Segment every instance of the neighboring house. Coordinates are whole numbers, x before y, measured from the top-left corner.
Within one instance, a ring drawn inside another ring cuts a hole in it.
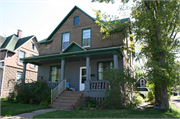
[[[128,67],[134,71],[133,62],[133,57],[129,58],[126,52],[121,49],[124,39],[120,38],[118,34],[111,36],[118,39],[107,41],[101,41],[99,36],[96,35],[100,33],[100,27],[95,23],[95,19],[90,16],[78,7],[76,5],[67,15],[49,36],[48,38],[38,42],[40,49],[39,56],[22,59],[25,63],[24,62],[24,67],[26,67],[26,63],[30,63],[34,64],[39,65],[38,74],[38,79],[42,79],[53,84],[54,83],[62,81],[66,78],[68,80],[70,87],[74,88],[76,92],[77,91],[84,91],[84,96],[99,97],[104,97],[106,82],[103,77],[103,72],[108,68],[113,68],[111,67],[122,69]],[[122,23],[126,21],[131,21],[127,18],[121,20]],[[125,41],[128,43],[131,37],[127,37]]]
[[[146,87],[147,80],[143,77],[140,77],[136,82],[137,87]]]
[[[8,81],[12,79],[16,79],[14,80],[18,81],[18,79],[22,78],[23,68],[23,61],[19,58],[31,57],[39,55],[38,50],[37,40],[35,36],[30,36],[21,38],[22,34],[22,30],[18,30],[17,35],[15,34],[12,35],[7,37],[0,36],[0,79],[1,85],[0,83],[1,89],[0,91],[1,97],[7,97],[14,87],[14,84],[10,82],[8,87]],[[28,65],[26,68],[26,81],[24,82],[30,82],[35,81],[37,80],[37,76],[38,66],[37,66],[33,64],[28,64]]]

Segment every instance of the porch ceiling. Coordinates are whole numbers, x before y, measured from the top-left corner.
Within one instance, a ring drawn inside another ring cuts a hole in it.
[[[60,63],[61,61],[61,59],[65,59],[65,62],[82,61],[86,60],[86,56],[90,56],[91,61],[92,60],[96,59],[109,58],[113,57],[113,54],[120,54],[120,56],[123,56],[123,52],[122,54],[120,47],[121,48],[120,46],[116,47],[112,47],[108,48],[96,49],[85,51],[81,51],[66,53],[56,54],[50,55],[38,56],[26,58],[23,58],[22,60],[27,63],[31,63],[33,64],[40,65],[54,63]]]

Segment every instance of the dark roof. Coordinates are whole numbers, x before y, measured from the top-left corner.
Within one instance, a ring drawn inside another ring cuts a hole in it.
[[[52,38],[52,37],[63,24],[73,12],[77,9],[84,13],[86,15],[94,21],[96,21],[96,19],[92,17],[85,12],[83,10],[76,6],[73,7],[73,8],[66,16],[54,30],[48,37],[48,38],[42,40],[38,42],[40,44],[52,42],[50,39]],[[130,21],[130,18],[124,18],[126,19],[121,19],[120,23],[124,23],[126,21]],[[116,20],[112,21],[113,22]]]
[[[17,43],[14,50],[15,50],[23,44],[34,36],[33,34],[32,36],[24,37],[25,38],[20,38]]]
[[[14,33],[13,35],[11,35],[5,38],[1,36],[0,39],[0,43],[1,41],[0,45],[1,43],[0,49],[4,49],[3,48],[13,51],[15,50],[27,41],[31,38],[33,37],[33,35],[31,36],[26,37],[22,38],[18,38]]]

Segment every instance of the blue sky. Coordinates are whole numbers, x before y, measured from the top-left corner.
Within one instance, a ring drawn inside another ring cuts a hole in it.
[[[93,13],[92,9],[98,10],[101,10],[102,13],[106,12],[108,14],[114,15],[118,15],[118,11],[117,11],[119,4],[118,0],[117,0],[116,4],[96,3],[91,3],[91,0],[0,0],[0,35],[5,36],[11,35],[12,34],[16,34],[18,29],[22,30],[22,36],[25,37],[31,35],[36,35],[38,41],[43,40],[41,39],[47,38],[56,27],[63,19],[75,5],[76,5],[93,17],[95,17],[94,12]]]

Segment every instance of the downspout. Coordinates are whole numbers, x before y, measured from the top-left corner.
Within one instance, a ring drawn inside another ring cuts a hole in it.
[[[2,78],[1,91],[1,96],[2,98],[3,85],[3,83],[5,75],[5,71],[6,61],[8,51],[7,49],[4,61],[4,65],[3,69]]]

